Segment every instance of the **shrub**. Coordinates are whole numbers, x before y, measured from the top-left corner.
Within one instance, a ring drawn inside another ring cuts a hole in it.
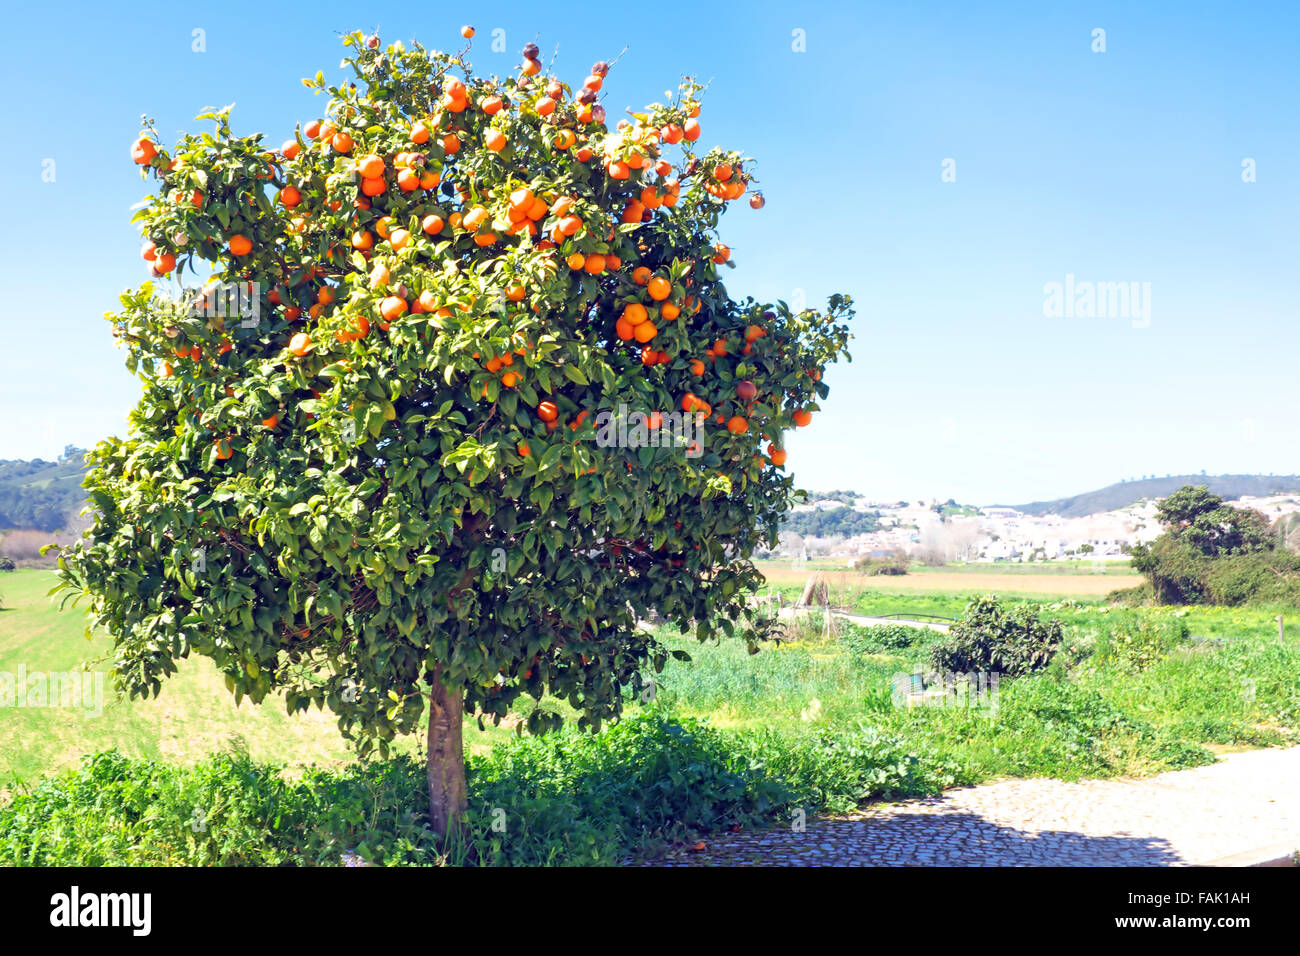
[[[883,624],[866,627],[849,623],[844,625],[841,637],[845,644],[858,653],[878,653],[882,651],[906,649],[923,642],[932,632],[922,628],[901,624]]]
[[[1013,677],[1046,667],[1063,640],[1063,624],[1057,619],[1039,620],[1040,607],[1021,604],[1007,611],[992,595],[974,598],[967,606],[963,616],[952,628],[947,640],[931,647],[930,660],[933,668],[945,672],[994,671]]]
[[[1102,637],[1097,650],[1098,662],[1104,665],[1113,664],[1124,669],[1137,671],[1146,669],[1187,639],[1189,629],[1181,619],[1173,618],[1155,619],[1145,617],[1138,619],[1116,619],[1116,626]]]
[[[7,555],[3,554],[0,554],[0,572],[14,571],[16,569],[16,565],[13,559]]]

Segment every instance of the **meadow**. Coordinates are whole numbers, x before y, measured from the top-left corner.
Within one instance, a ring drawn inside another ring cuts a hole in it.
[[[668,663],[651,703],[629,698],[624,721],[596,736],[569,731],[532,739],[466,720],[472,816],[464,845],[435,851],[422,828],[421,738],[410,738],[389,761],[355,762],[327,712],[289,718],[276,704],[236,707],[209,663],[191,660],[153,701],[105,701],[100,717],[68,708],[0,708],[0,863],[338,863],[345,851],[386,863],[613,863],[721,828],[779,823],[795,810],[844,813],[868,800],[897,798],[1008,776],[1098,777],[1145,774],[1207,763],[1224,750],[1287,744],[1300,739],[1300,646],[1291,608],[1112,608],[1099,593],[1080,595],[1077,575],[1016,569],[992,582],[1007,604],[1028,603],[1065,624],[1065,642],[1047,670],[1001,683],[985,706],[897,706],[894,678],[926,667],[930,646],[945,635],[912,628],[862,628],[815,613],[790,623],[784,638],[751,657],[739,643],[701,644],[673,629],[659,629],[660,640],[694,659]],[[106,637],[86,641],[81,615],[56,609],[44,595],[54,580],[48,571],[24,570],[0,576],[0,673],[71,670],[88,661],[105,671]],[[888,578],[862,577],[832,583],[832,602],[868,616],[907,613],[957,617],[993,571],[939,570]],[[773,573],[770,588],[790,597],[803,583]],[[1110,592],[1126,576],[1108,572],[1094,576]],[[1289,632],[1279,639],[1277,614],[1287,619]],[[205,822],[200,831],[191,824],[198,807]]]

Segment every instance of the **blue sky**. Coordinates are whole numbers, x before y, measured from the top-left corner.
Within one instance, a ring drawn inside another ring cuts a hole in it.
[[[763,4],[683,6],[474,4],[476,70],[507,72],[524,43],[535,39],[565,78],[578,83],[594,60],[624,53],[604,87],[611,113],[657,99],[685,72],[713,80],[702,113],[703,139],[753,154],[768,206],[758,213],[738,203],[721,227],[739,265],[727,283],[733,295],[820,301],[836,290],[856,298],[854,362],[831,369],[826,410],[789,439],[790,465],[805,488],[852,488],[878,497],[944,496],[982,504],[1053,497],[1152,472],[1300,472],[1297,348],[1300,343],[1300,127],[1297,120],[1300,8],[1293,4],[1043,4]],[[431,48],[456,48],[465,13],[409,4],[197,4],[178,7],[30,3],[10,14],[12,41],[0,66],[8,96],[0,170],[7,226],[0,234],[0,458],[46,456],[125,430],[125,413],[140,392],[102,320],[121,290],[146,278],[128,208],[146,193],[126,153],[145,111],[172,140],[204,106],[235,103],[234,127],[279,142],[322,106],[298,80],[339,63],[338,32],[378,27],[385,40],[416,38]],[[1149,317],[1046,317],[1045,284],[1149,282]],[[490,32],[505,29],[507,54],[490,53]],[[193,29],[205,30],[206,53],[192,52]],[[1254,159],[1256,182],[1242,182],[1242,160]],[[1105,53],[1093,52],[1095,28],[1105,29]],[[44,160],[54,159],[55,182],[42,182]],[[793,50],[793,31],[803,30],[806,52]]]

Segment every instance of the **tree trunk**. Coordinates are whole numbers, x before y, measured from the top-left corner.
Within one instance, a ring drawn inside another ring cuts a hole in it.
[[[440,677],[435,676],[431,686],[427,757],[427,773],[431,827],[443,842],[455,832],[467,807],[467,796],[462,741],[463,695],[458,688],[450,692],[443,686]]]

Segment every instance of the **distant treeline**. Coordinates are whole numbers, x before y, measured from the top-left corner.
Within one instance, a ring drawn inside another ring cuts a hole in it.
[[[83,460],[84,450],[68,446],[61,461],[55,462],[41,460],[0,460],[0,529],[34,529],[51,533],[66,528],[81,509],[87,496],[81,484],[86,472]]]
[[[878,512],[863,512],[847,507],[836,508],[788,513],[782,523],[782,530],[797,533],[804,536],[829,537],[835,535],[848,536],[871,532],[877,530],[879,516]]]

